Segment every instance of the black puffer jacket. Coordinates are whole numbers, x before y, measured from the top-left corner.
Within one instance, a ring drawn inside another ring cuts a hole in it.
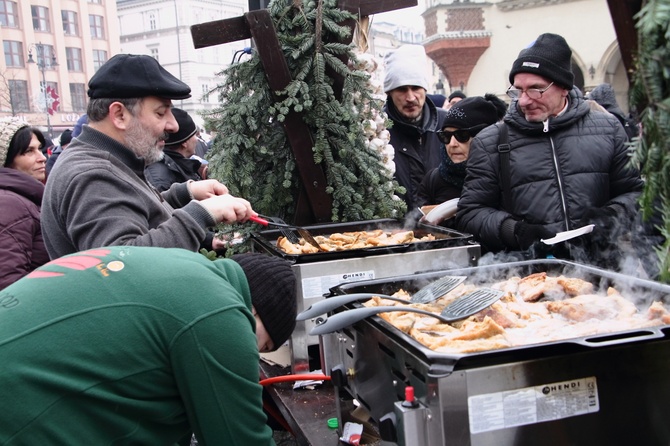
[[[385,106],[385,110],[389,117],[393,121],[393,125],[389,130],[391,136],[390,143],[394,147],[395,178],[401,186],[405,187],[406,193],[402,198],[407,204],[409,212],[417,206],[417,195],[420,183],[426,174],[440,164],[444,145],[437,139],[436,132],[440,130],[446,111],[438,108],[427,97],[424,105],[422,125],[418,126],[402,120],[389,95]]]
[[[637,212],[636,201],[643,188],[643,183],[637,170],[628,167],[629,157],[625,145],[626,135],[616,118],[607,113],[592,111],[576,88],[569,93],[569,107],[561,116],[549,119],[547,132],[543,131],[543,123],[533,123],[526,121],[514,102],[504,120],[509,130],[512,209],[503,209],[502,202],[500,163],[498,149],[499,126],[491,126],[479,133],[471,143],[467,175],[456,219],[456,225],[459,230],[470,233],[487,249],[492,251],[517,250],[513,231],[515,220],[523,220],[532,224],[543,224],[554,233],[575,228],[586,209],[616,203],[625,210],[622,219],[632,220]]]
[[[145,175],[148,181],[160,192],[169,190],[173,183],[181,183],[190,180],[197,181],[201,179],[198,170],[202,164],[198,161],[193,159],[187,159],[179,153],[171,150],[164,150],[164,158],[157,162],[151,164],[145,168]]]

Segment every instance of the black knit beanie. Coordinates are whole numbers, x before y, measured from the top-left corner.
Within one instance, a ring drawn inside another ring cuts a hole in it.
[[[571,69],[571,58],[572,52],[564,38],[559,35],[546,33],[539,36],[531,45],[520,52],[518,57],[514,62],[509,77],[510,84],[513,84],[515,75],[522,72],[535,74],[548,79],[554,82],[558,85],[568,90],[572,89],[574,82],[574,75]]]
[[[264,325],[274,344],[276,350],[291,336],[296,324],[297,308],[297,297],[296,278],[289,262],[278,257],[255,253],[236,254],[230,258],[237,262],[243,269],[249,285],[252,303]]]
[[[454,127],[458,129],[467,129],[477,127],[469,133],[474,136],[483,128],[498,121],[498,117],[496,108],[491,102],[480,96],[471,96],[460,101],[455,104],[447,111],[443,122],[440,128],[450,127]]]

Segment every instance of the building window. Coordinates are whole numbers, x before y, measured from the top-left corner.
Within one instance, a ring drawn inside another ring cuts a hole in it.
[[[25,67],[23,48],[23,43],[19,41],[3,41],[3,45],[5,57],[5,65],[8,67]]]
[[[107,52],[103,50],[93,50],[93,60],[94,70],[97,71],[107,60]]]
[[[8,85],[10,93],[11,108],[13,113],[30,112],[28,92],[27,81],[23,80],[8,80]]]
[[[209,103],[210,101],[210,89],[208,84],[201,84],[201,90],[202,94],[201,101],[203,103]]]
[[[49,14],[49,9],[45,7],[41,6],[31,6],[32,19],[33,23],[33,28],[35,31],[46,32],[51,32]]]
[[[13,28],[18,28],[18,18],[17,3],[13,1],[5,0],[0,0],[0,26],[4,27]]]
[[[83,72],[82,50],[79,48],[70,47],[66,47],[66,55],[67,67],[68,71],[75,72]]]
[[[62,10],[61,13],[63,25],[63,31],[65,35],[74,36],[79,36],[78,23],[78,17],[77,12],[73,11]]]
[[[159,53],[158,48],[149,48],[150,56],[160,62],[159,59]]]
[[[155,30],[157,29],[156,16],[153,12],[149,14],[149,26],[150,30]]]
[[[39,44],[36,50],[36,61],[39,66],[45,69],[53,70],[57,66],[54,47],[51,45],[43,44]],[[32,52],[29,52],[29,56],[32,56]]]
[[[88,0],[88,3],[98,4],[102,4],[102,0]]]
[[[104,17],[97,15],[89,15],[90,34],[92,38],[103,39],[105,38],[104,25]]]
[[[77,112],[86,111],[86,91],[84,83],[70,83],[69,85],[73,111]]]

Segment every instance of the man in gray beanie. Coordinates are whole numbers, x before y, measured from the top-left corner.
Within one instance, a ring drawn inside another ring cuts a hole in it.
[[[436,107],[426,95],[428,87],[427,75],[429,71],[425,49],[419,45],[404,45],[386,56],[384,90],[388,96],[384,110],[394,124],[390,129],[390,144],[394,147],[395,178],[406,191],[402,198],[406,201],[408,211],[413,211],[417,204],[417,195],[420,183],[427,172],[438,166],[441,161],[442,145],[436,135],[446,111]]]
[[[615,269],[621,256],[617,246],[619,236],[629,232],[637,211],[637,199],[643,187],[639,172],[630,166],[625,132],[615,117],[608,113],[592,110],[574,84],[571,62],[572,52],[563,36],[545,33],[520,52],[511,69],[509,78],[511,85],[506,93],[513,100],[501,125],[490,126],[479,133],[471,145],[465,184],[459,203],[456,221],[457,228],[472,234],[489,251],[523,251],[525,257],[552,254]],[[596,225],[592,233],[570,241],[553,245],[551,249],[540,240],[552,238],[556,233],[591,225]],[[508,131],[507,139],[501,129]]]
[[[205,242],[210,229],[220,223],[244,222],[255,213],[247,201],[229,194],[227,187],[216,180],[192,181],[173,184],[168,190],[158,193],[144,178],[144,167],[163,157],[163,148],[170,135],[179,132],[179,124],[172,112],[172,100],[190,98],[190,87],[167,71],[153,58],[147,55],[118,54],[103,64],[90,80],[88,94],[90,98],[87,110],[88,123],[61,156],[49,176],[44,195],[41,222],[46,246],[51,259],[81,250],[105,246],[126,245],[182,248],[197,252],[200,248],[219,250],[225,246],[218,238],[211,239],[211,245]]]

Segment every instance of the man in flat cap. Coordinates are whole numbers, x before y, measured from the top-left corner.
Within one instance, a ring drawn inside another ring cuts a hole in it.
[[[440,164],[443,146],[435,134],[440,128],[446,111],[435,106],[426,94],[428,86],[427,76],[428,72],[427,58],[424,48],[419,45],[403,45],[386,56],[384,90],[388,96],[384,109],[394,124],[390,129],[390,144],[394,147],[395,178],[406,191],[402,196],[410,213],[416,208],[418,188],[425,174]]]
[[[591,262],[610,268],[617,268],[620,253],[617,247],[618,237],[628,231],[637,212],[636,201],[643,187],[639,172],[630,166],[625,133],[617,119],[609,113],[592,110],[576,87],[571,66],[572,51],[563,37],[555,34],[541,34],[528,48],[522,50],[513,64],[509,77],[511,85],[507,92],[512,101],[502,125],[491,126],[480,132],[471,144],[465,184],[458,206],[456,221],[458,229],[473,234],[485,249],[492,251],[524,251],[531,256],[546,255],[548,248],[540,239],[551,239],[556,233],[596,224],[592,233],[562,244],[553,245],[552,253],[556,256]],[[499,135],[504,126],[508,132],[507,142]]]
[[[249,216],[256,215],[247,201],[229,194],[227,188],[216,180],[192,181],[172,185],[166,192],[158,193],[144,178],[144,167],[161,159],[165,140],[180,129],[172,111],[172,100],[190,98],[190,88],[163,68],[154,58],[144,55],[118,54],[104,64],[89,81],[88,124],[62,155],[49,177],[44,196],[41,219],[46,247],[51,258],[87,249],[105,246],[126,245],[184,248],[195,252],[200,248],[218,249],[222,246],[203,246],[209,228],[221,222],[245,221]]]

